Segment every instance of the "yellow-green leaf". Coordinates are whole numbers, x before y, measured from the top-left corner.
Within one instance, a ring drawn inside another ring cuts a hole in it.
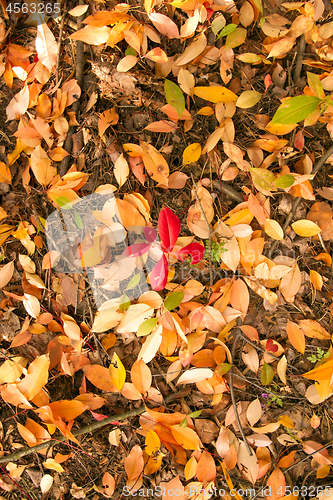
[[[303,120],[307,118],[311,113],[315,111],[321,101],[318,97],[312,96],[302,95],[291,98],[286,101],[279,107],[272,120],[271,123],[277,123],[286,125],[298,123]]]
[[[258,103],[261,97],[261,93],[251,90],[242,93],[238,98],[236,104],[237,107],[244,109],[250,108],[251,107]]]

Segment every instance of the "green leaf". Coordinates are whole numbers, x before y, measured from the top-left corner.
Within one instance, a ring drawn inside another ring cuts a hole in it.
[[[130,307],[131,303],[128,296],[124,293],[121,299],[121,301],[119,305],[119,309],[121,313],[124,313]]]
[[[274,377],[274,372],[272,368],[268,363],[264,362],[264,364],[261,371],[261,383],[264,385],[269,385],[272,381]]]
[[[172,292],[169,296],[165,301],[164,305],[166,309],[170,311],[174,309],[179,306],[183,299],[185,294],[183,293],[185,292],[181,291],[179,292]]]
[[[311,113],[315,111],[321,101],[318,97],[302,95],[295,97],[289,99],[280,106],[274,116],[271,123],[276,123],[289,125],[301,122],[308,117]]]
[[[126,290],[129,290],[135,288],[140,283],[141,277],[141,273],[136,273],[138,274],[134,275],[127,286]]]
[[[228,25],[224,27],[218,36],[217,39],[221,38],[230,34],[234,31],[236,30],[237,26],[236,24],[228,24]]]
[[[139,326],[139,327],[137,331],[137,336],[146,336],[150,334],[156,325],[158,320],[158,318],[150,318],[146,320]]]
[[[131,55],[136,56],[137,56],[137,52],[131,47],[128,47],[125,52],[125,56]]]
[[[295,181],[295,177],[291,175],[287,174],[288,175],[283,175],[279,177],[274,181],[274,185],[278,188],[283,189],[288,188],[293,185]]]
[[[186,428],[188,424],[187,420],[187,416],[180,422],[179,427],[181,427]]]
[[[75,222],[78,227],[78,228],[82,230],[83,228],[83,222],[81,217],[75,210]]]
[[[166,79],[164,85],[165,94],[168,105],[169,103],[177,112],[179,118],[185,109],[185,100],[182,92],[178,85],[177,85],[171,81]]]
[[[71,201],[67,198],[63,196],[60,196],[56,198],[56,202],[59,206],[60,207],[64,209],[72,209],[73,206],[72,205]]]
[[[268,170],[259,168],[250,168],[251,175],[254,183],[260,188],[264,189],[268,191],[272,190],[273,187],[272,184],[274,182],[275,178],[274,174]]]
[[[188,417],[192,418],[196,418],[201,415],[202,411],[203,410],[198,410],[196,411],[195,411],[187,415]]]

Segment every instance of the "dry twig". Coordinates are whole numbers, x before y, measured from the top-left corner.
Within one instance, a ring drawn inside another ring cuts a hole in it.
[[[72,431],[72,433],[75,437],[92,432],[116,421],[122,421],[134,416],[138,416],[146,411],[146,407],[144,405],[138,408],[119,415],[114,415],[100,421],[94,422],[80,429]],[[60,436],[59,439],[51,439],[30,448],[23,448],[9,455],[0,457],[0,464],[8,462],[13,462],[23,457],[37,452],[43,449],[66,441],[66,436]],[[189,393],[182,391],[170,395],[165,398],[165,402],[169,402],[176,398],[182,398],[184,395]]]

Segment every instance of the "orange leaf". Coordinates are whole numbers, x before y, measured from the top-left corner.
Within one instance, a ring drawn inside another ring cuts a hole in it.
[[[317,321],[311,320],[299,320],[299,325],[303,331],[306,336],[312,338],[331,340],[331,334],[324,329]]]
[[[187,450],[199,450],[201,445],[200,440],[196,432],[188,427],[185,428],[178,425],[171,425],[170,428],[173,436],[177,442]]]
[[[83,413],[87,408],[85,404],[78,400],[60,400],[62,401],[57,401],[49,404],[48,406],[51,408],[54,419],[56,420],[59,418],[62,420],[69,421],[75,419],[79,415]]]
[[[124,461],[124,465],[125,469],[128,479],[126,484],[128,488],[133,488],[137,490],[141,487],[143,479],[142,480],[142,475],[144,467],[144,463],[143,454],[142,450],[139,445],[135,445],[132,449],[130,453]]]
[[[249,306],[249,299],[250,299],[249,295],[248,288],[244,282],[244,281],[240,279],[236,279],[232,286],[230,298],[230,303],[232,307],[242,312],[242,316],[244,320]]]
[[[330,381],[333,374],[333,360],[330,360],[316,368],[302,375],[306,378],[308,379],[318,381],[322,381],[326,380]]]
[[[88,25],[72,34],[69,38],[73,40],[79,40],[85,43],[93,45],[101,45],[107,42],[108,39],[111,32],[111,28],[106,26],[101,27],[91,26],[93,25]]]
[[[270,496],[266,498],[268,499],[266,500],[275,500],[279,498],[284,497],[286,481],[284,476],[280,468],[276,467],[273,472],[270,476],[267,481],[267,485],[270,489]]]
[[[105,472],[102,479],[102,484],[105,490],[105,494],[110,497],[113,495],[115,488],[115,479],[107,472]]]
[[[198,481],[203,482],[201,483],[206,484],[209,482],[214,480],[216,476],[216,469],[215,462],[212,456],[208,451],[204,450],[197,464],[197,473],[196,471]]]
[[[132,367],[131,372],[131,377],[133,384],[138,391],[142,394],[146,393],[150,387],[152,382],[152,376],[149,368],[142,359],[135,362]]]
[[[61,147],[56,147],[49,151],[48,154],[51,159],[52,160],[57,162],[61,161],[66,157],[68,156],[68,152],[64,149]]]
[[[99,135],[101,138],[107,128],[111,125],[115,125],[118,123],[119,117],[119,116],[116,111],[115,107],[112,108],[103,112],[100,117],[98,123],[98,127]]]
[[[102,390],[109,392],[118,392],[118,390],[112,382],[110,378],[109,371],[108,369],[99,365],[87,365],[82,368],[86,376],[91,383],[96,387]]]
[[[12,178],[12,176],[9,168],[5,163],[1,162],[0,163],[0,182],[3,183],[7,184],[11,184]]]
[[[287,327],[288,328],[286,328],[289,340],[295,349],[301,353],[304,354],[305,350],[305,339],[304,334],[300,327],[295,323],[288,320]]]
[[[310,270],[310,278],[311,282],[316,290],[321,290],[323,285],[323,277],[317,272],[313,270]]]

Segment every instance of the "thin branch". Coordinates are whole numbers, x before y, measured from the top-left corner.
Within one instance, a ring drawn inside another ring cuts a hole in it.
[[[284,473],[288,472],[290,470],[301,463],[305,461],[309,458],[313,456],[314,454],[319,453],[333,445],[333,441],[331,441],[326,445],[324,446],[317,450],[316,450],[309,454],[307,454],[307,456],[295,463],[290,466],[284,470]]]
[[[80,41],[76,41],[76,64],[75,68],[76,72],[75,77],[79,86],[82,90],[83,77],[84,61],[84,42]],[[67,135],[64,145],[64,149],[69,153],[62,161],[60,167],[60,176],[64,175],[68,169],[71,156],[70,157],[73,147],[73,142],[72,137],[76,130],[76,126],[70,126]],[[77,115],[79,114],[80,106],[80,99],[77,99],[72,106],[72,110]],[[77,24],[77,30],[81,29],[83,21],[85,17],[85,13],[82,16],[78,17]],[[80,0],[79,4],[81,5],[84,1]]]
[[[67,0],[64,1],[63,11],[63,15],[61,20],[59,36],[58,41],[58,49],[56,67],[56,84],[58,83],[59,79],[59,73],[60,57],[61,47],[63,36],[63,34],[64,24],[67,12]]]
[[[293,78],[294,84],[297,85],[298,80],[299,80],[302,68],[303,59],[306,47],[306,42],[304,34],[300,36],[300,38],[298,46],[297,51],[296,63]]]
[[[220,182],[216,180],[217,181],[213,181],[213,187],[220,192],[221,192],[228,196],[235,201],[239,203],[245,202],[243,197],[240,193],[230,186],[222,181]]]
[[[92,432],[105,426],[115,422],[125,420],[131,417],[140,415],[146,411],[147,407],[146,406],[142,406],[136,409],[131,410],[119,415],[114,415],[100,421],[94,422],[80,429],[74,430],[72,433],[75,437]],[[0,463],[13,462],[23,457],[39,451],[49,446],[53,446],[66,441],[67,440],[66,436],[60,436],[59,439],[51,439],[30,448],[23,448],[9,455],[0,457]],[[180,398],[184,396],[184,391],[171,394],[165,398],[165,402],[168,402],[176,398]]]
[[[235,354],[238,338],[240,336],[239,321],[237,320],[238,326],[235,332],[235,337],[233,343],[231,354],[232,358],[232,363],[229,372],[229,381],[230,393],[233,406],[235,415],[239,429],[248,451],[249,455],[251,456],[253,455],[253,451],[248,442],[241,424],[240,418],[238,413],[236,400],[234,391],[233,376],[233,370]]]
[[[196,184],[194,180],[193,174],[191,173],[192,182],[193,182],[195,196],[200,208],[207,226],[209,232],[208,245],[208,250],[209,268],[209,272],[210,286],[212,286],[214,281],[213,277],[212,258],[212,234],[211,227],[209,223],[205,212],[202,206],[201,201],[197,193]]]

